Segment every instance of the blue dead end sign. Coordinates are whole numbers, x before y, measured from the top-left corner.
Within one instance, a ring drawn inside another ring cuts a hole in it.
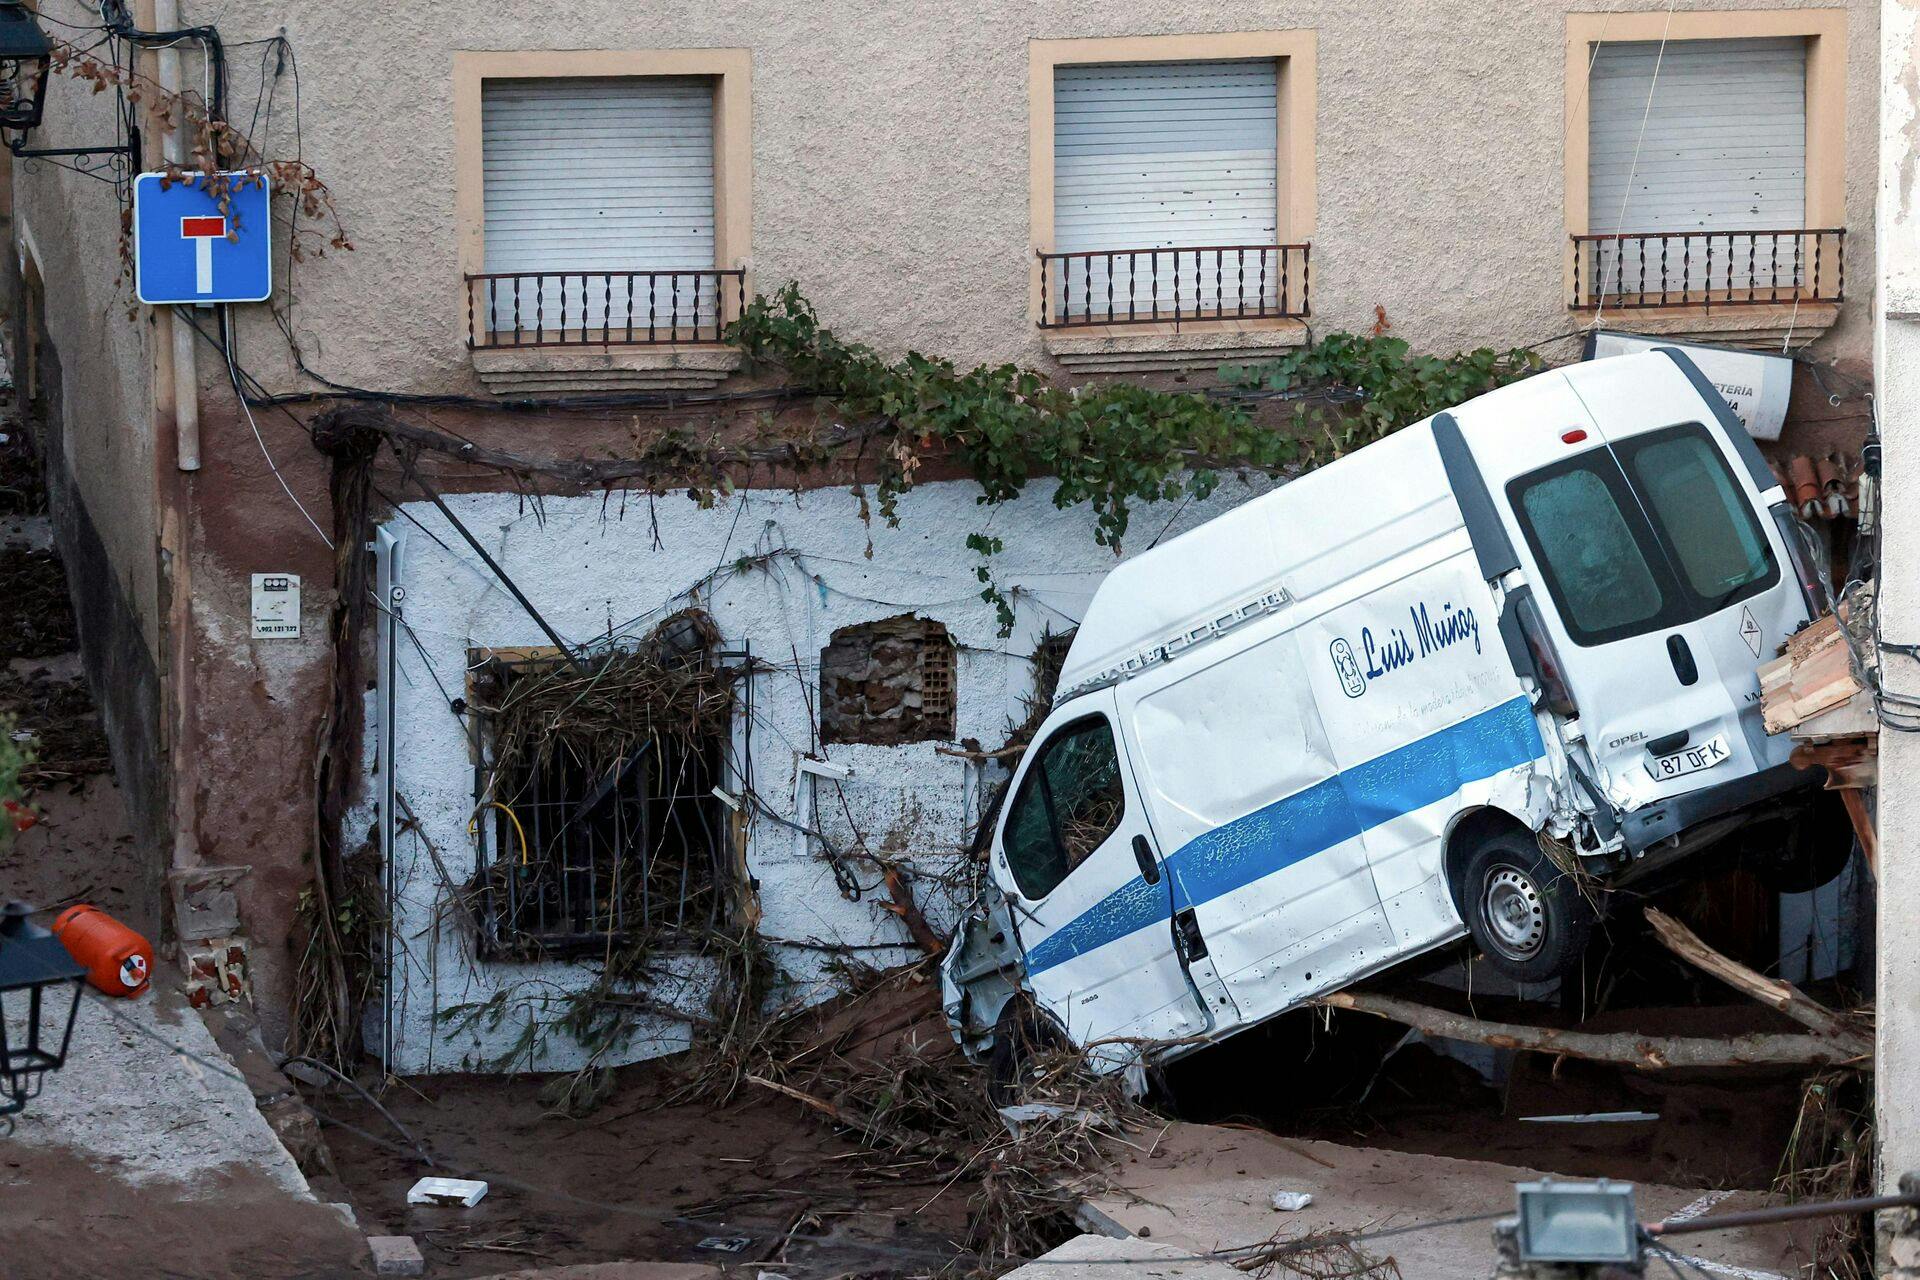
[[[171,179],[164,173],[139,174],[134,183],[134,241],[136,297],[149,305],[266,301],[272,293],[270,186],[265,174],[233,173],[218,175],[228,185],[228,208],[222,209],[203,174]]]

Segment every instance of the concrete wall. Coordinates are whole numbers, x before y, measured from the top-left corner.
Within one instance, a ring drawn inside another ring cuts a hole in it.
[[[1094,545],[1086,515],[1054,507],[1048,483],[991,512],[977,507],[971,482],[934,482],[902,497],[900,528],[863,527],[846,493],[749,490],[708,511],[682,500],[604,505],[598,497],[546,501],[537,515],[509,495],[465,495],[448,501],[569,644],[644,634],[667,613],[695,602],[716,620],[727,648],[748,648],[765,665],[736,720],[732,760],[773,812],[824,832],[839,850],[884,852],[916,870],[916,891],[936,929],[950,925],[961,905],[958,853],[998,770],[937,753],[935,743],[820,745],[815,728],[820,654],[836,629],[914,611],[945,624],[958,647],[955,736],[996,748],[1025,713],[1020,701],[1033,687],[1029,659],[1044,632],[1070,628],[1114,556]],[[460,929],[447,926],[446,890],[423,842],[432,841],[455,884],[465,884],[477,864],[467,826],[475,801],[467,726],[449,710],[446,693],[458,698],[469,648],[545,644],[545,637],[430,505],[412,504],[388,528],[403,537],[404,618],[421,643],[399,645],[394,783],[421,825],[399,841],[395,1066],[401,1071],[445,1070],[498,1057],[557,997],[590,981],[582,966],[474,961]],[[854,958],[883,964],[911,957],[904,931],[876,887],[855,902],[844,897],[818,844],[762,816],[751,825],[747,858],[765,915],[759,928],[799,995],[831,990],[830,954],[805,944],[852,944]],[[1001,638],[994,608],[983,600],[959,531],[986,528],[1007,542],[994,573],[1015,604],[1016,630]],[[1140,512],[1138,548],[1181,531],[1256,492],[1234,480],[1206,502]],[[454,1005],[483,1003],[506,990],[500,1024],[464,1035],[435,1017]],[[682,1047],[685,1029],[663,1022],[649,1026],[628,1052],[641,1057]],[[659,987],[661,998],[698,1012],[707,991],[697,972]],[[795,764],[803,752],[852,768],[846,783],[800,777]],[[579,1047],[555,1033],[534,1063],[551,1070],[580,1064]],[[854,856],[849,863],[863,886],[877,886],[876,867]]]
[[[1920,2],[1889,0],[1883,5],[1881,67],[1884,113],[1880,128],[1879,236],[1880,250],[1875,372],[1884,454],[1883,588],[1880,625],[1885,639],[1904,644],[1920,640],[1920,158]],[[1880,734],[1881,763],[1877,813],[1880,856],[1876,933],[1877,981],[1876,1125],[1881,1148],[1881,1190],[1892,1193],[1901,1174],[1920,1168],[1920,1099],[1908,1085],[1920,1068],[1920,735],[1891,731]],[[1884,657],[1886,690],[1910,697],[1920,696],[1920,670],[1910,658]]]
[[[87,676],[108,734],[116,774],[126,794],[134,833],[148,855],[148,873],[156,886],[164,868],[168,805],[160,671],[164,650],[151,382],[151,316],[130,312],[117,245],[120,208],[114,184],[39,161],[0,160],[11,169],[14,203],[7,270],[11,369],[38,427],[57,548],[65,564]],[[117,136],[110,99],[57,77],[49,89],[47,111],[64,122],[62,135],[72,141],[110,142]],[[64,145],[36,136],[32,145]]]

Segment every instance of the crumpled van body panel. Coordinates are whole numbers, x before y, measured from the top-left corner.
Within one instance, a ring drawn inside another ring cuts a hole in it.
[[[1669,747],[1685,724],[1713,787],[1736,781],[1767,793],[1779,755],[1743,699],[1763,645],[1775,645],[1807,616],[1752,471],[1720,412],[1678,362],[1658,352],[1542,374],[1443,414],[1448,459],[1432,420],[1414,424],[1115,567],[1090,604],[1060,675],[1060,696],[1014,778],[988,864],[1023,961],[1026,991],[1077,1043],[1132,1044],[1135,1054],[1176,1055],[1461,935],[1466,929],[1448,838],[1466,816],[1496,811],[1511,830],[1553,833],[1606,875],[1641,852],[1619,833],[1638,803],[1684,794],[1691,772],[1662,780],[1647,741],[1596,742],[1634,732],[1603,704],[1633,700]],[[1559,518],[1605,490],[1659,590],[1623,593]],[[964,932],[947,963],[947,1005],[964,1042],[979,1048],[992,1029],[966,1017]],[[1549,697],[1541,662],[1572,675],[1579,700]],[[1514,623],[1523,598],[1547,620],[1542,635]]]

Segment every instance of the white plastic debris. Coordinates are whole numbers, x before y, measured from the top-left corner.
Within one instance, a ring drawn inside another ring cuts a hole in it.
[[[429,1176],[419,1179],[408,1192],[407,1203],[412,1204],[470,1207],[476,1205],[487,1193],[490,1185],[484,1181]]]
[[[715,1236],[701,1239],[696,1245],[698,1249],[728,1253],[741,1253],[753,1243],[752,1236]]]
[[[1312,1193],[1281,1190],[1273,1193],[1270,1199],[1270,1205],[1275,1211],[1296,1212],[1309,1206],[1313,1200]]]
[[[1110,1128],[1112,1123],[1104,1114],[1087,1109],[1048,1103],[1025,1103],[1000,1107],[999,1113],[1010,1134],[1018,1139],[1026,1128],[1045,1120],[1058,1120],[1091,1128]]]

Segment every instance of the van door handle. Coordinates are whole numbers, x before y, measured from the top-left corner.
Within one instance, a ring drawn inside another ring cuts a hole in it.
[[[1677,633],[1668,637],[1667,647],[1674,670],[1679,681],[1684,686],[1690,686],[1696,683],[1699,677],[1698,668],[1684,636]]]
[[[1149,885],[1157,884],[1160,878],[1160,869],[1150,844],[1144,834],[1134,834],[1132,841],[1132,848],[1144,880]]]

